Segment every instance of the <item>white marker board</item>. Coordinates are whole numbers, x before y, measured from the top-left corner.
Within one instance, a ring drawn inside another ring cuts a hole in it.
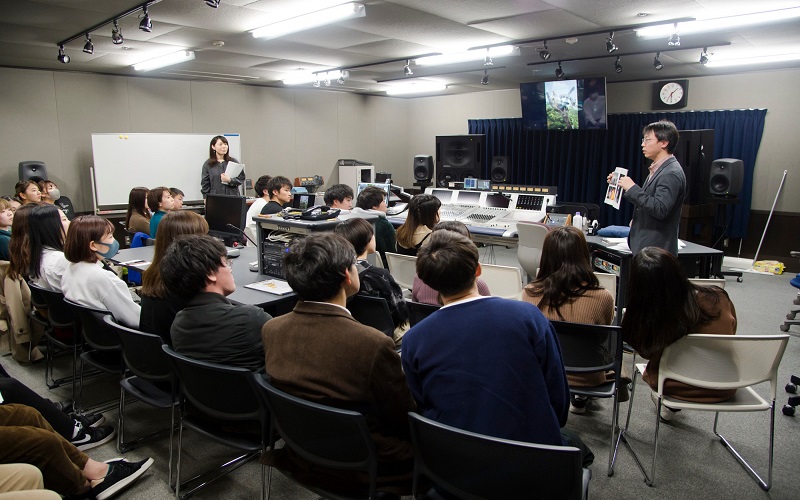
[[[226,134],[112,133],[92,133],[96,205],[99,209],[117,205],[127,205],[130,191],[133,187],[140,186],[151,188],[162,186],[180,188],[185,194],[185,201],[202,200],[201,187],[202,164],[209,158],[210,139],[221,134],[229,141],[229,155],[242,162],[240,134]]]

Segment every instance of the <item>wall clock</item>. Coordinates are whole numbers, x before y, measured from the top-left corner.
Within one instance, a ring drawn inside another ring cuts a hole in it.
[[[661,81],[654,84],[653,93],[653,109],[679,109],[687,107],[688,93],[688,80],[671,80],[669,81]]]

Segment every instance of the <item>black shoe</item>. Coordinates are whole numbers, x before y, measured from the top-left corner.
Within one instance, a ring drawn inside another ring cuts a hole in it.
[[[98,482],[92,481],[93,485],[90,491],[91,495],[98,500],[102,500],[110,498],[120,492],[131,484],[138,478],[153,464],[153,458],[149,458],[138,462],[129,462],[123,459],[113,459],[105,462],[109,465],[108,473],[103,479]]]
[[[105,416],[101,413],[91,413],[87,414],[75,413],[71,415],[73,419],[81,423],[85,428],[92,427],[97,427],[103,424],[106,420]]]
[[[112,426],[94,427],[85,427],[78,421],[78,433],[70,442],[80,450],[83,451],[91,449],[111,441],[116,435],[115,431]]]

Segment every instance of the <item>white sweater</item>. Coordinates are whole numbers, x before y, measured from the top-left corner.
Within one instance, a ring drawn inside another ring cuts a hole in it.
[[[62,292],[62,286],[61,284],[62,278],[70,264],[66,259],[63,252],[49,247],[44,247],[42,254],[40,265],[39,276],[34,282],[43,288],[51,291]]]
[[[61,284],[64,295],[68,299],[91,308],[110,311],[115,319],[125,325],[135,329],[139,329],[140,306],[134,302],[126,284],[113,273],[102,268],[102,262],[92,263],[83,262],[75,263],[70,263],[63,276]]]
[[[256,241],[256,222],[251,219],[260,214],[263,208],[268,202],[263,198],[257,198],[250,206],[247,212],[246,217],[245,232],[252,240]],[[253,244],[248,241],[247,244],[249,246]]]

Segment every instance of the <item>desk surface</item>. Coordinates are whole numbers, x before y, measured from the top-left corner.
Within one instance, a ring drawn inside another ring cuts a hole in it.
[[[274,306],[284,302],[292,302],[296,300],[296,294],[292,293],[280,296],[246,288],[245,285],[255,282],[275,278],[254,272],[249,270],[249,263],[257,260],[255,247],[240,247],[240,257],[231,259],[233,276],[236,284],[236,291],[227,298],[235,303],[255,305],[266,308]],[[122,250],[112,259],[115,263],[131,261],[137,259],[152,261],[154,246],[141,247]]]
[[[721,256],[723,251],[690,242],[689,241],[681,240],[686,245],[682,248],[679,248],[678,252],[679,256],[690,256],[695,255],[702,256],[717,255]],[[596,236],[587,236],[586,238],[588,243],[597,247],[601,247],[608,250],[613,253],[630,255],[631,251],[615,250],[608,249],[608,245],[602,241],[604,237]]]

